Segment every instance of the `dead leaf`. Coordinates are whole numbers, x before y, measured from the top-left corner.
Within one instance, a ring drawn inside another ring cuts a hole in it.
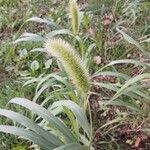
[[[142,138],[138,137],[135,142],[134,147],[138,148],[141,141],[141,139]]]
[[[89,35],[93,37],[94,39],[96,34],[94,30],[95,29],[90,28],[88,30]]]
[[[102,60],[100,56],[94,56],[93,60],[96,65],[97,63],[97,65],[101,64]]]

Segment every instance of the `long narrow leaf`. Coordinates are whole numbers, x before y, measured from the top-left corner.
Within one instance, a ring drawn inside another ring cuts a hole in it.
[[[12,103],[20,105],[26,108],[31,110],[31,111],[45,119],[50,124],[61,132],[62,132],[62,133],[65,137],[66,141],[70,143],[71,142],[75,141],[75,139],[73,135],[67,126],[62,123],[59,119],[51,114],[51,113],[41,106],[24,98],[14,98],[10,100],[9,103],[11,103],[12,105]]]
[[[40,95],[47,89],[52,85],[53,85],[53,81],[48,81],[48,82],[44,84],[40,90],[35,93],[33,100],[33,102],[36,102]]]
[[[145,78],[149,78],[150,77],[150,73],[146,73],[144,74],[138,75],[132,78],[125,83],[121,88],[122,89],[119,89],[117,93],[116,93],[112,99],[112,100],[118,98],[118,95],[119,97],[121,93],[128,87],[143,79]]]
[[[122,106],[124,106],[128,108],[137,112],[142,112],[141,108],[135,103],[137,102],[131,102],[123,100],[117,99],[116,100],[109,102],[109,105]],[[108,102],[107,102],[103,101],[105,102],[100,102],[100,105],[103,104],[105,105],[108,104]]]
[[[139,43],[130,36],[123,31],[117,28],[117,31],[121,33],[123,36],[125,40],[134,45],[141,51],[143,52],[145,56],[149,58],[149,54],[143,49]]]
[[[56,36],[57,35],[64,35],[65,34],[73,36],[72,32],[70,30],[66,29],[59,29],[61,30],[56,30],[49,32],[46,36],[46,38],[52,38]]]
[[[14,121],[15,121],[32,130],[36,133],[42,138],[45,139],[45,143],[47,140],[47,145],[49,145],[51,147],[58,147],[56,146],[61,145],[63,144],[60,140],[50,133],[46,131],[42,128],[36,124],[28,118],[22,115],[20,115],[20,114],[9,110],[1,109],[0,110],[0,115],[4,116],[13,120]]]
[[[34,132],[20,128],[11,126],[1,125],[0,126],[0,132],[8,133],[23,137],[23,138],[31,141],[35,144],[39,145],[42,149],[47,150],[52,150],[53,148],[54,147],[47,146],[46,142],[44,141],[46,140],[38,136],[39,135]]]
[[[43,42],[46,41],[44,40],[46,39],[41,36],[37,34],[31,33],[25,33],[21,35],[19,39],[15,40],[14,43],[24,42],[29,41],[31,42],[32,41],[40,42],[38,41]]]
[[[64,106],[68,108],[68,109],[72,111],[78,121],[79,125],[84,129],[88,136],[89,134],[90,136],[90,129],[88,121],[86,116],[82,108],[80,107],[75,103],[69,100],[63,100],[55,102],[54,102],[52,106],[51,105],[51,109],[53,109],[59,106]]]
[[[129,76],[125,74],[117,72],[107,71],[105,72],[100,72],[96,74],[92,75],[92,77],[95,77],[104,75],[105,77],[105,75],[110,76],[118,77],[123,79],[128,80],[129,78]]]
[[[25,21],[28,22],[32,21],[33,22],[44,23],[48,24],[50,26],[57,28],[59,26],[55,24],[57,23],[54,23],[54,22],[50,20],[44,19],[37,17],[31,17],[33,18],[29,18],[29,19]]]
[[[132,64],[136,66],[142,66],[146,68],[149,68],[149,65],[138,60],[130,59],[124,59],[120,60],[116,60],[111,62],[105,66],[100,69],[100,70],[95,73],[96,74],[103,70],[104,69],[110,66],[118,64]]]
[[[69,144],[59,147],[53,150],[90,150],[89,147],[80,145],[81,144],[74,143],[70,143],[72,144]]]

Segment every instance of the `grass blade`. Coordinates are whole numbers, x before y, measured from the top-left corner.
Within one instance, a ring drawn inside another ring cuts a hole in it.
[[[89,147],[80,145],[81,144],[74,143],[70,143],[72,144],[69,144],[59,147],[53,150],[90,150]]]
[[[56,146],[61,145],[63,144],[60,140],[50,133],[46,131],[39,126],[37,125],[32,121],[28,118],[22,115],[20,115],[20,114],[9,110],[1,109],[0,110],[0,115],[4,116],[17,122],[30,129],[36,133],[42,138],[45,139],[45,143],[46,141],[48,146],[49,145],[51,147],[58,147]]]
[[[72,111],[78,121],[79,125],[84,129],[88,136],[89,134],[90,136],[90,129],[88,121],[86,116],[82,108],[80,107],[75,103],[69,100],[63,100],[55,102],[54,102],[50,109],[53,109],[60,106],[64,106],[68,108],[68,109]]]
[[[47,146],[45,142],[45,139],[42,138],[38,136],[39,135],[34,132],[20,128],[11,126],[1,125],[0,126],[0,132],[8,133],[23,137],[23,138],[31,141],[35,144],[38,144],[42,149],[47,150],[52,150],[52,147]]]
[[[74,141],[75,139],[73,135],[66,125],[63,124],[62,121],[61,121],[56,117],[51,114],[51,113],[41,106],[24,98],[14,98],[10,100],[9,103],[17,104],[26,108],[30,110],[36,114],[40,116],[48,122],[50,122],[48,123],[57,129],[64,135],[67,142],[69,142],[69,143]]]

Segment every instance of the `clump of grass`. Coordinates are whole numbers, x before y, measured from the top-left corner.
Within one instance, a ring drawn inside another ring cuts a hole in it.
[[[57,58],[63,65],[70,78],[71,78],[73,83],[74,83],[77,88],[78,89],[86,93],[89,89],[89,81],[88,72],[85,67],[85,66],[82,65],[83,63],[80,57],[69,43],[59,38],[57,39],[48,39],[45,44],[46,52]]]
[[[79,10],[77,3],[75,0],[70,0],[69,6],[70,12],[72,23],[72,29],[74,34],[78,34],[79,30],[80,23]]]

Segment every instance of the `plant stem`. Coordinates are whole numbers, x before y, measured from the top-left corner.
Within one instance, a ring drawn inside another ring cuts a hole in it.
[[[93,122],[91,110],[89,98],[90,97],[90,93],[87,97],[87,101],[86,99],[87,102],[89,114],[90,120],[90,146],[93,140],[93,126],[92,122]]]

